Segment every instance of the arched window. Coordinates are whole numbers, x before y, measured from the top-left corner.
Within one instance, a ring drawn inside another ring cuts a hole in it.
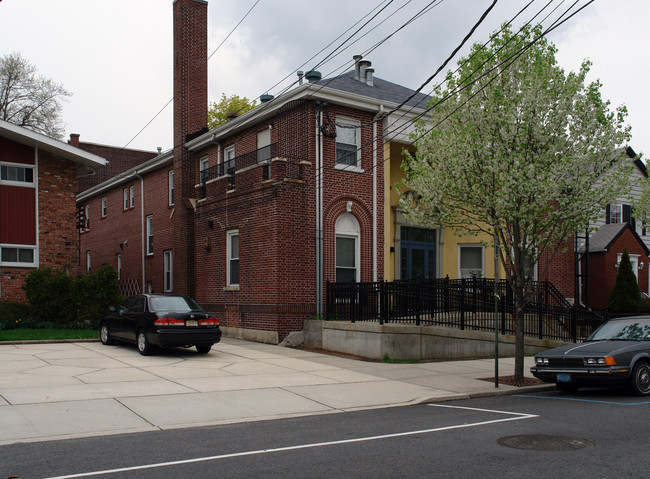
[[[360,227],[358,221],[352,214],[344,213],[337,218],[335,226],[335,236],[336,278],[336,282],[341,282],[360,281],[359,256],[359,247]]]

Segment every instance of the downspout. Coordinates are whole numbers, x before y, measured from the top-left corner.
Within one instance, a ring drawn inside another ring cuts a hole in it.
[[[145,251],[146,245],[145,228],[144,205],[144,180],[136,170],[134,175],[140,179],[141,189],[141,251],[142,273],[142,293],[146,293],[146,282],[145,259]]]
[[[322,213],[322,150],[323,146],[320,126],[323,120],[322,109],[318,114],[318,121],[316,127],[317,131],[316,138],[316,180],[315,184],[316,188],[316,212],[316,271],[316,312],[320,317],[323,313],[323,248]]]
[[[377,216],[377,195],[378,187],[377,183],[378,179],[378,153],[379,145],[383,144],[383,140],[379,143],[377,121],[384,111],[384,106],[380,103],[378,111],[373,120],[373,138],[375,142],[375,146],[373,149],[373,200],[372,204],[373,226],[372,232],[373,236],[372,243],[372,281],[377,283],[378,279],[377,248],[378,250],[377,239],[377,223],[378,225]]]

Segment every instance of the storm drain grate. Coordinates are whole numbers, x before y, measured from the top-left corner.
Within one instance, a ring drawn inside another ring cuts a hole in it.
[[[521,435],[504,437],[497,440],[498,444],[508,447],[519,449],[541,451],[559,451],[576,450],[594,446],[593,443],[584,439],[560,436],[538,434],[536,435]]]

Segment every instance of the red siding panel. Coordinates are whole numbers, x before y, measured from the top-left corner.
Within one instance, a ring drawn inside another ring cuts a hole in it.
[[[35,159],[34,148],[8,139],[0,137],[0,161],[33,165],[35,164]]]
[[[36,205],[35,188],[0,185],[0,243],[11,244],[32,245],[36,245]]]

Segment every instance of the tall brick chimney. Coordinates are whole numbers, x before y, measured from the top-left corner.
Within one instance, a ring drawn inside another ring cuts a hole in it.
[[[174,293],[195,296],[194,272],[195,268],[195,222],[194,211],[189,200],[195,198],[194,182],[197,166],[184,146],[188,136],[207,128],[208,97],[207,92],[207,0],[174,0],[173,4],[174,92],[174,190],[179,193],[174,205],[173,228],[174,247],[173,252]]]

